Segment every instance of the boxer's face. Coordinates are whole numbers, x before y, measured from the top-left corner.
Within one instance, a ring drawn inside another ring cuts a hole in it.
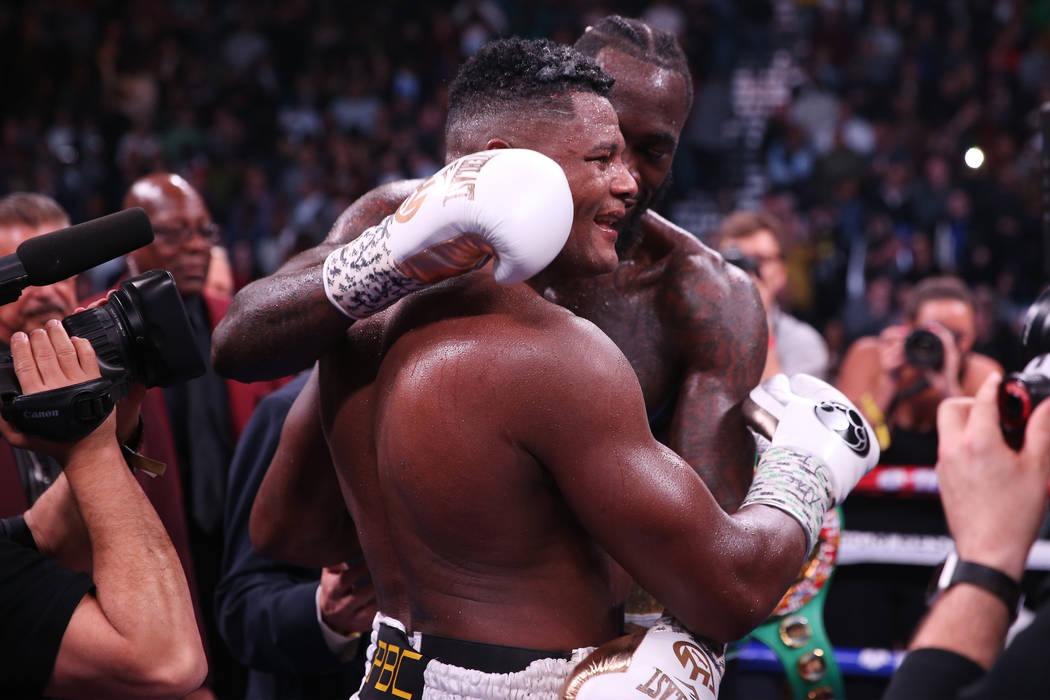
[[[616,80],[609,98],[618,116],[626,147],[623,157],[638,185],[637,208],[643,210],[650,205],[656,193],[667,178],[682,129],[688,114],[685,80],[679,73],[658,67],[611,48],[604,48],[596,58],[600,66]]]
[[[567,274],[589,275],[612,271],[618,263],[615,247],[617,228],[637,194],[637,187],[622,158],[624,147],[615,112],[607,99],[588,93],[575,93],[573,97],[574,113],[567,121],[562,115],[557,124],[538,122],[514,145],[538,150],[557,162],[564,171],[572,192],[574,207],[574,219],[568,242],[552,264]]]
[[[50,319],[61,319],[73,312],[76,306],[76,294],[74,277],[50,285],[27,287],[16,301],[0,306],[0,341],[9,342],[11,335],[18,331],[30,332],[43,327]],[[19,224],[0,226],[0,256],[12,255],[21,243],[31,238],[68,226],[68,221],[54,221],[35,227]]]
[[[155,235],[153,243],[132,253],[137,269],[141,272],[151,269],[166,269],[172,274],[179,292],[186,298],[201,294],[211,259],[211,249],[218,237],[218,231],[203,200],[196,191],[183,182],[183,186],[159,185],[149,198],[137,203],[144,207],[152,222]]]

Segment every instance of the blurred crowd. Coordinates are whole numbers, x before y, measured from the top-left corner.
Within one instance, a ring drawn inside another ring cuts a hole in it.
[[[696,98],[661,209],[704,238],[735,208],[763,208],[780,219],[788,277],[781,306],[816,327],[828,341],[832,372],[851,341],[899,320],[911,286],[932,274],[954,273],[971,285],[978,302],[978,348],[1010,370],[1018,368],[1016,330],[1020,317],[1049,277],[1042,243],[1038,107],[1050,94],[1050,0],[686,0],[673,2],[459,0],[444,2],[349,3],[315,0],[270,2],[41,0],[0,6],[0,47],[8,90],[0,110],[0,191],[29,190],[53,195],[77,222],[115,211],[130,182],[151,171],[180,172],[204,194],[223,231],[237,286],[274,270],[289,256],[321,240],[343,207],[380,182],[430,175],[441,163],[446,84],[460,63],[489,38],[514,34],[572,41],[593,18],[612,12],[636,16],[677,33],[692,65]],[[104,289],[121,271],[107,268],[82,283]]]

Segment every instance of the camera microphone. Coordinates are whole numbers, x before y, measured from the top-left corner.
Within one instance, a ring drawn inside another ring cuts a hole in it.
[[[16,301],[26,286],[43,286],[60,281],[151,243],[153,239],[153,229],[149,218],[143,209],[135,207],[32,238],[19,245],[15,253],[0,258],[0,305]]]

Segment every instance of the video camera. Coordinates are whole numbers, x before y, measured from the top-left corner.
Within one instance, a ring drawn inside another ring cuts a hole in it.
[[[1035,407],[1050,394],[1050,376],[1040,371],[1030,362],[1022,372],[1009,373],[1000,384],[998,398],[1001,428],[1007,443],[1016,450],[1022,446],[1027,421]],[[1047,288],[1027,310],[1022,329],[1021,341],[1027,360],[1033,360],[1050,352],[1050,288]]]
[[[101,377],[87,382],[33,394],[21,393],[10,352],[0,354],[0,415],[25,434],[56,441],[76,441],[91,432],[108,416],[116,401],[126,395],[134,382],[150,387],[166,386],[204,374],[206,366],[195,341],[181,297],[169,272],[153,270],[123,282],[104,304],[68,316],[61,322],[69,335],[88,339],[97,354]],[[0,304],[16,300],[24,286],[51,284],[149,243],[153,237],[152,225],[143,210],[133,209],[24,241],[15,254],[0,259]],[[46,271],[37,262],[49,260]]]

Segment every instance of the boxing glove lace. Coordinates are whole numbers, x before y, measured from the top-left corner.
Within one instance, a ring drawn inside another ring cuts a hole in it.
[[[754,479],[743,505],[761,503],[779,508],[796,518],[806,532],[808,549],[816,542],[826,511],[842,502],[862,477],[878,463],[880,452],[874,432],[862,415],[844,395],[829,384],[809,375],[797,374],[790,378],[778,373],[752,390],[746,410],[752,423],[772,428],[771,445],[758,462]]]
[[[548,265],[560,251],[569,235],[574,213],[571,193],[562,168],[547,156],[527,149],[494,149],[460,157],[426,180],[395,212],[357,238],[329,254],[323,266],[324,289],[330,301],[346,315],[357,320],[373,314],[415,290],[474,269],[493,257],[495,280],[508,284],[528,279]]]

